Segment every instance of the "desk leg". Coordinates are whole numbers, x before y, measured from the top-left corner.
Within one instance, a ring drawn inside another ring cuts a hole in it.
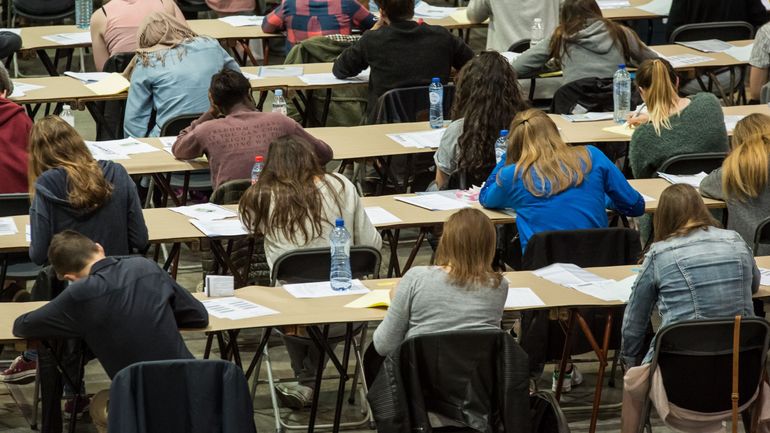
[[[7,273],[8,263],[8,259],[7,254],[3,254],[2,257],[2,265],[0,265],[0,292],[3,292],[5,289],[5,281]]]
[[[335,409],[335,413],[333,425],[333,433],[338,433],[339,431],[341,419],[341,414],[346,382],[348,378],[347,374],[347,370],[349,362],[350,349],[353,331],[353,323],[347,323],[346,326],[345,343],[343,352],[342,369],[340,373],[338,391]]]
[[[607,318],[605,326],[602,347],[600,348],[589,327],[584,318],[577,311],[573,312],[576,316],[578,323],[596,354],[599,361],[599,369],[597,375],[597,380],[594,397],[589,433],[594,433],[596,429],[601,401],[601,396],[602,392],[604,375],[607,364],[607,355],[611,333],[612,319],[612,311],[608,309],[607,314]]]
[[[406,263],[405,264],[403,270],[404,273],[408,271],[411,267],[422,244],[427,234],[430,229],[429,227],[421,227],[420,232],[417,239],[415,244],[411,251]]]
[[[228,253],[224,249],[218,239],[211,239],[210,245],[212,253],[217,263],[222,266],[224,272],[230,271],[234,278],[235,288],[240,288],[247,285],[248,277],[248,271],[250,263],[250,259],[246,269],[245,274],[240,272],[234,265]]]
[[[209,359],[211,352],[213,342],[214,334],[215,333],[206,333],[207,339],[205,346],[203,355],[203,359]]]
[[[555,395],[555,399],[559,402],[562,392],[562,388],[565,374],[562,374],[566,369],[567,364],[571,354],[571,341],[572,331],[574,327],[575,321],[576,310],[572,310],[569,314],[567,324],[565,340],[562,357],[559,364],[559,375],[557,381],[557,389]]]
[[[47,53],[45,49],[39,49],[35,51],[37,52],[38,57],[50,76],[59,76],[56,66]],[[58,55],[58,49],[57,52]]]
[[[173,244],[168,256],[164,264],[163,269],[171,274],[172,278],[176,280],[178,268],[178,264],[180,253],[181,247],[181,243],[177,243],[179,242]]]
[[[261,355],[263,354],[264,350],[267,345],[272,332],[272,327],[268,327],[263,329],[263,335],[254,357],[251,362],[245,373],[247,382],[261,361]],[[255,381],[259,379],[258,377],[255,377]]]
[[[313,398],[311,405],[310,417],[308,423],[308,433],[313,433],[317,416],[320,393],[325,360],[326,349],[323,347],[326,343],[326,338],[328,335],[329,325],[324,325],[324,330],[321,336],[318,335],[319,332],[317,327],[313,326],[309,326],[307,329],[311,338],[317,346],[322,352],[319,358],[319,362],[317,367]]]
[[[263,111],[264,104],[266,101],[268,95],[268,91],[260,91],[259,94],[260,94],[259,99],[256,105],[258,111]]]
[[[154,173],[151,175],[156,184],[163,192],[167,198],[170,197],[176,206],[182,206],[183,204],[173,191],[170,185],[170,175],[167,179],[162,173]]]
[[[327,122],[330,106],[332,98],[332,88],[327,88],[325,97],[320,126],[325,127]]]
[[[390,229],[382,230],[382,236],[386,238],[388,242],[390,250],[390,255],[387,274],[388,278],[393,278],[395,270],[395,277],[400,277],[401,273],[399,261],[397,252],[398,246],[399,229],[395,229],[395,236]]]
[[[83,380],[83,376],[85,363],[85,342],[79,341],[77,349],[76,349],[79,353],[78,369],[75,375],[75,380],[73,381],[62,364],[56,352],[53,348],[47,341],[43,341],[44,346],[48,349],[58,369],[61,373],[61,376],[65,383],[70,386],[74,393],[73,397],[76,403],[81,396],[81,384]],[[77,404],[73,404],[72,408],[73,410],[69,423],[69,433],[75,433],[77,418],[75,411],[77,410]]]
[[[242,371],[243,369],[237,338],[239,334],[240,330],[231,330],[227,331],[229,339],[228,346],[226,347],[226,351],[233,360],[233,361]]]

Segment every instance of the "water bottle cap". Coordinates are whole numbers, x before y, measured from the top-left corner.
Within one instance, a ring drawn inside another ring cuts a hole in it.
[[[275,93],[275,96],[283,96],[283,92],[282,89],[276,89],[274,93]]]
[[[261,155],[257,155],[255,158],[255,162],[262,162],[264,161],[264,157]]]
[[[618,67],[618,69],[626,69],[626,65],[624,64],[619,64]]]
[[[64,110],[70,110],[71,108],[71,106],[67,104],[64,104],[63,107]]]
[[[436,83],[440,84],[441,82],[440,78],[436,77],[432,78],[432,83]]]
[[[335,222],[335,227],[344,227],[344,219],[340,218],[337,218]]]
[[[509,133],[509,131],[505,129],[504,129],[500,131],[500,137],[507,137]]]

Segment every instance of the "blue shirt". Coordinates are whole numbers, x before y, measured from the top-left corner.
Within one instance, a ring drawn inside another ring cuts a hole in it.
[[[209,109],[208,91],[212,76],[224,68],[240,71],[238,64],[221,46],[217,40],[205,37],[197,37],[191,41],[170,49],[149,54],[149,63],[146,67],[139,58],[132,73],[124,121],[124,130],[126,135],[132,137],[143,137],[148,136],[148,126],[152,111],[156,110],[156,123],[149,136],[159,136],[161,128],[168,120],[181,115],[201,114]]]
[[[638,216],[644,213],[645,204],[642,196],[631,187],[618,168],[599,150],[592,146],[587,146],[592,164],[590,172],[586,173],[580,185],[570,187],[555,195],[535,196],[526,189],[519,173],[514,179],[515,164],[505,166],[505,155],[491,173],[480,193],[479,201],[486,208],[513,208],[517,214],[516,222],[523,251],[525,251],[528,240],[534,234],[545,231],[586,229],[606,227],[608,223],[607,208],[614,209],[625,216]],[[542,184],[536,177],[534,186],[539,189]],[[498,184],[497,177],[500,171],[500,179]],[[546,190],[551,189],[548,184]]]

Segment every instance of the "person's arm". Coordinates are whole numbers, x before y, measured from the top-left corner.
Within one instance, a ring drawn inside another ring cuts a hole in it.
[[[129,190],[128,192],[127,215],[128,245],[130,249],[134,249],[138,251],[143,252],[147,246],[149,241],[148,232],[144,218],[140,199],[135,184],[123,167],[119,166],[119,170],[124,173],[120,176],[124,178],[123,184],[125,184]]]
[[[768,81],[768,68],[759,68],[752,66],[750,67],[749,84],[749,94],[750,100],[755,101],[761,101],[761,91],[763,87]]]
[[[505,154],[500,161],[490,174],[480,192],[479,199],[479,203],[486,208],[504,208],[508,206],[510,199],[507,188],[503,185],[512,184],[515,168],[512,164],[507,170],[502,170],[505,168]]]
[[[459,138],[463,131],[463,126],[464,122],[461,120],[455,120],[449,124],[440,141],[439,147],[434,155],[434,160],[436,167],[436,175],[435,179],[438,189],[442,189],[446,187],[452,174],[456,171],[457,163],[456,164],[457,144]]]
[[[601,168],[605,171],[604,182],[605,193],[612,201],[612,208],[621,214],[627,216],[639,216],[644,214],[645,208],[645,204],[644,199],[640,193],[633,188],[620,170],[600,151],[592,146],[589,146],[592,158],[592,162],[595,167],[591,170]]]
[[[511,63],[519,78],[528,78],[540,72],[551,57],[550,52],[550,36],[528,50],[526,50]]]
[[[36,265],[44,265],[47,261],[47,254],[49,245],[53,234],[50,227],[48,203],[40,194],[36,194],[32,202],[29,213],[30,221],[31,239],[29,251],[30,258]]]
[[[147,75],[146,68],[137,60],[132,75],[126,105],[124,120],[124,132],[129,137],[145,137],[149,129],[149,123],[153,107],[152,83]]]
[[[627,367],[638,365],[637,359],[640,359],[646,350],[644,344],[647,326],[651,319],[652,312],[658,297],[654,271],[654,255],[650,252],[645,259],[640,272],[635,281],[624,315],[622,326],[622,334],[621,355]]]
[[[459,71],[464,65],[474,57],[474,53],[471,48],[467,45],[463,39],[455,35],[450,35],[453,39],[453,49],[452,66],[455,70]]]
[[[629,56],[633,61],[635,65],[639,65],[644,61],[650,59],[655,59],[660,58],[658,54],[647,46],[638,36],[633,30],[623,27],[629,47]]]
[[[699,190],[702,196],[720,200],[724,200],[724,195],[722,185],[722,169],[721,167],[714,170],[701,181],[699,188]]]
[[[373,336],[373,343],[376,351],[382,356],[386,356],[398,349],[401,344],[404,340],[409,327],[412,296],[415,282],[409,271],[402,278],[398,284],[395,294],[392,298],[385,317],[381,324],[375,330]]]
[[[66,290],[54,299],[38,309],[20,316],[14,321],[13,330],[14,335],[21,338],[71,337],[77,337],[81,335],[78,331],[77,311],[75,311],[76,303]]]
[[[766,24],[757,31],[749,60],[750,69],[749,80],[749,86],[750,100],[757,101],[761,100],[762,87],[768,82],[768,68],[770,68],[770,24]]]
[[[761,281],[761,273],[755,261],[751,255],[751,251],[749,251],[748,256],[750,259],[752,267],[752,278],[751,293],[755,295],[758,291]]]
[[[467,6],[466,12],[468,20],[474,24],[482,23],[486,20],[492,17],[492,12],[490,2],[490,0],[470,0]],[[511,41],[512,43],[516,41]]]
[[[175,158],[182,160],[188,160],[200,157],[203,155],[206,149],[204,143],[199,141],[195,130],[199,125],[215,118],[213,107],[203,114],[180,132],[176,140],[172,146],[172,152]]]
[[[170,300],[176,323],[179,328],[204,328],[208,326],[209,320],[208,314],[202,303],[193,297],[190,293],[164,272],[161,278],[166,279],[171,286],[173,292],[173,296]]]
[[[364,53],[364,45],[369,32],[367,32],[360,40],[344,50],[335,60],[333,66],[333,73],[336,78],[343,79],[353,77],[359,74],[369,66]],[[384,31],[382,30],[371,30],[374,31]]]
[[[222,69],[229,69],[237,72],[242,73],[240,66],[235,59],[231,56],[219,45],[219,49],[222,56],[223,64]]]
[[[350,12],[349,15],[352,21],[353,27],[363,30],[367,30],[373,27],[377,21],[377,17],[372,14],[360,3],[356,0],[346,0],[346,6]]]
[[[289,122],[293,123],[293,130],[292,134],[296,135],[306,140],[314,149],[320,163],[324,165],[333,159],[333,149],[326,143],[310,134],[298,123],[292,119],[286,118]]]
[[[100,8],[91,15],[90,29],[92,44],[92,52],[96,71],[101,72],[103,69],[105,63],[110,55],[104,37],[106,26],[106,17],[103,11],[103,8]]]
[[[265,17],[262,23],[262,29],[265,33],[269,33],[274,34],[283,32],[285,29],[284,5],[283,2]]]

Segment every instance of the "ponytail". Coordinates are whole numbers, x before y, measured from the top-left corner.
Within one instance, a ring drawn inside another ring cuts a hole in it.
[[[726,198],[733,198],[740,201],[756,198],[762,194],[767,187],[770,175],[770,171],[768,167],[768,155],[770,155],[770,116],[756,113],[750,115],[738,122],[735,129],[733,139],[733,149],[723,163],[722,186]]]
[[[660,135],[662,128],[671,129],[670,120],[670,116],[676,111],[677,89],[676,90],[677,77],[670,63],[664,59],[653,59],[651,60],[645,60],[638,69],[636,76],[638,87],[645,89],[645,98],[650,120],[655,130],[656,134]]]

